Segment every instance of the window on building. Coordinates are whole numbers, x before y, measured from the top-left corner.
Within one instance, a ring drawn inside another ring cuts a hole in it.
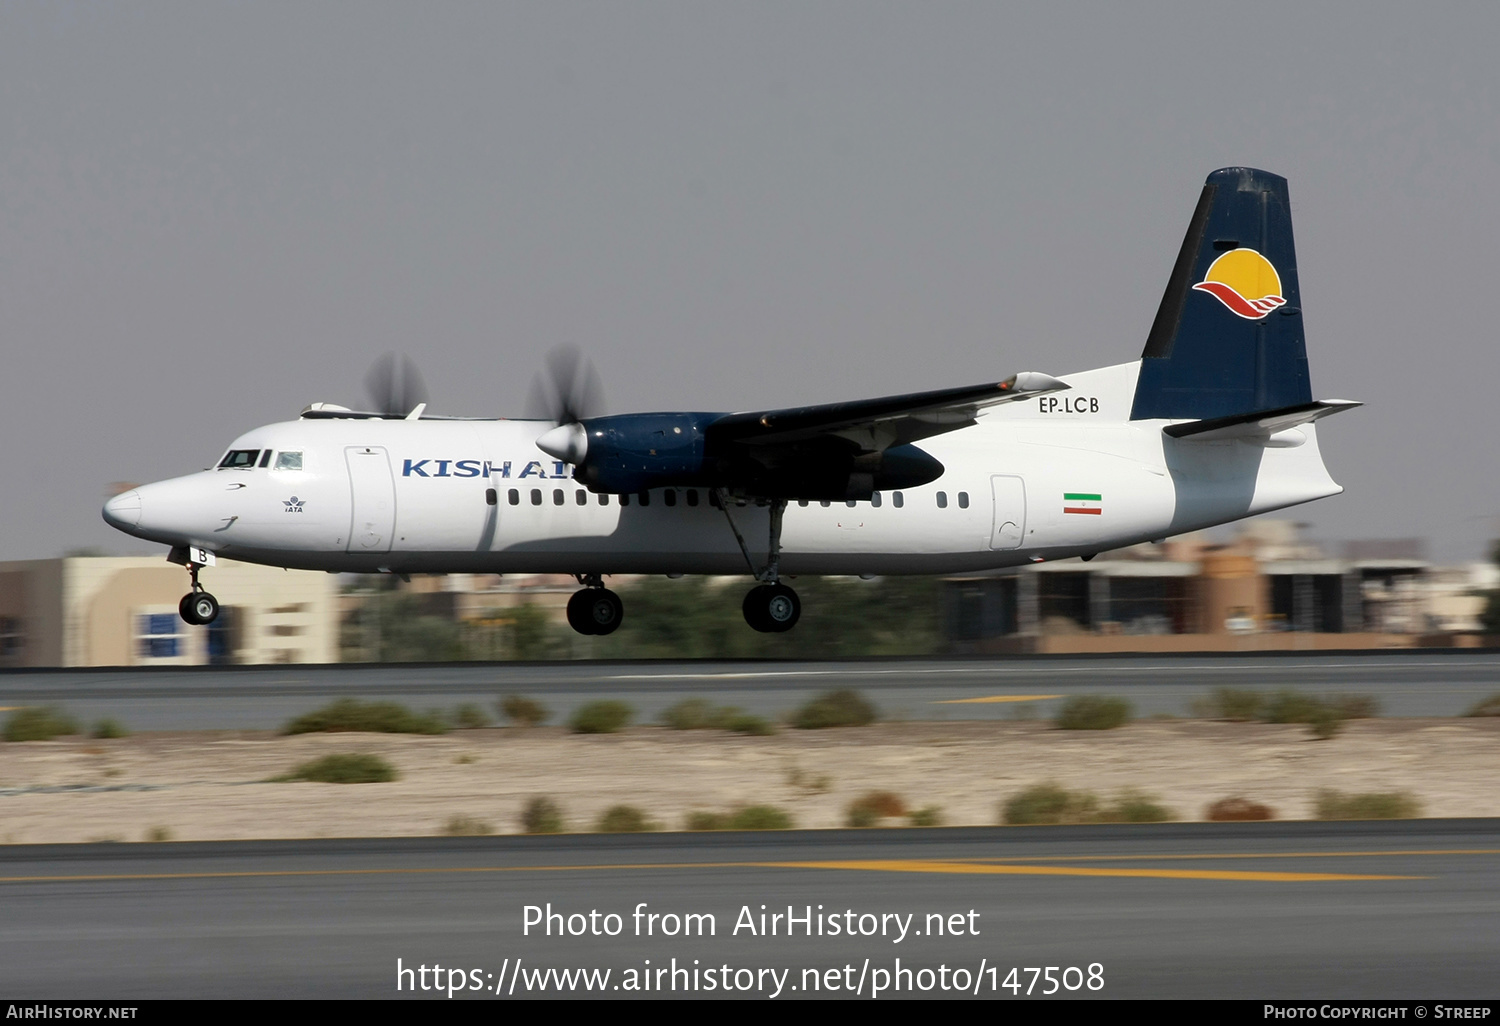
[[[25,649],[25,637],[23,621],[16,617],[0,617],[0,660],[16,657]]]
[[[136,618],[136,631],[137,651],[142,658],[152,659],[175,658],[186,655],[186,625],[176,612],[139,614]]]
[[[936,503],[938,508],[943,509],[947,508],[948,504],[948,498],[945,491],[938,491],[936,494]]]
[[[274,466],[274,470],[282,470],[299,471],[303,469],[303,452],[291,452],[283,451],[278,454]]]

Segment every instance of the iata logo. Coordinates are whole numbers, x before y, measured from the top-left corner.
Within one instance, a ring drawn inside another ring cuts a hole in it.
[[[1287,302],[1282,295],[1280,278],[1274,266],[1258,252],[1247,248],[1238,248],[1222,254],[1210,266],[1203,281],[1192,286],[1193,290],[1200,290],[1211,294],[1237,315],[1245,319],[1259,320]]]
[[[294,513],[299,514],[304,511],[305,500],[301,500],[294,495],[288,500],[283,500],[286,513]]]

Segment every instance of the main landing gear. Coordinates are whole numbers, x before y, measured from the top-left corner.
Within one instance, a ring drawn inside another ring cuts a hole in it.
[[[181,618],[190,625],[206,625],[211,623],[219,616],[220,606],[215,597],[204,589],[198,580],[199,564],[188,563],[188,568],[191,580],[192,590],[181,599],[178,607]]]
[[[730,512],[730,500],[721,488],[718,492],[719,507],[724,511],[747,562],[756,579],[762,582],[747,594],[742,605],[743,616],[749,626],[761,633],[780,633],[792,629],[800,619],[801,605],[795,590],[779,582],[779,562],[783,516],[787,503],[785,499],[771,500],[769,512],[769,541],[767,562],[763,568],[757,569],[742,535]]]
[[[600,636],[612,633],[619,627],[623,619],[623,604],[614,592],[603,587],[600,574],[578,575],[579,583],[585,587],[572,595],[567,605],[567,618],[571,627],[580,634]]]

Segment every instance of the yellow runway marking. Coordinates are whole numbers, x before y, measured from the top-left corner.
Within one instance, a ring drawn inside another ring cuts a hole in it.
[[[976,704],[999,703],[1033,701],[1055,699],[1065,697],[1058,694],[1049,694],[1045,695],[1003,695],[989,696],[952,700],[937,700],[931,704]]]
[[[1327,858],[1338,857],[1391,857],[1414,856],[1477,855],[1500,855],[1500,849],[1452,849],[1446,850],[1339,851],[1321,852],[1220,853],[1188,854],[1016,856],[967,857],[944,860],[948,862],[963,863],[1041,862],[1180,860]]]
[[[786,868],[834,869],[899,872],[995,875],[1019,875],[1220,880],[1270,882],[1360,881],[1424,879],[1412,876],[1243,871],[1105,868],[1008,864],[1004,865],[896,860],[779,863]]]
[[[1425,879],[1417,876],[1223,870],[1112,868],[1036,865],[1072,857],[1041,857],[1026,860],[1029,864],[982,862],[962,860],[867,860],[605,864],[478,867],[298,870],[262,870],[141,874],[103,874],[0,877],[0,883],[26,883],[110,882],[295,877],[422,875],[632,870],[683,870],[721,868],[806,868],[872,871],[994,875],[1038,875],[1230,880],[1276,882]],[[1349,854],[1458,854],[1470,852],[1344,853]],[[1140,856],[1135,858],[1175,858],[1180,856]]]

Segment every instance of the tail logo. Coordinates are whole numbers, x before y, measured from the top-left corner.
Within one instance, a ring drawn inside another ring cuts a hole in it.
[[[1204,291],[1215,297],[1239,317],[1254,320],[1262,319],[1287,301],[1281,294],[1281,281],[1275,267],[1259,252],[1246,248],[1238,248],[1222,254],[1210,265],[1203,281],[1192,286],[1194,290]]]

